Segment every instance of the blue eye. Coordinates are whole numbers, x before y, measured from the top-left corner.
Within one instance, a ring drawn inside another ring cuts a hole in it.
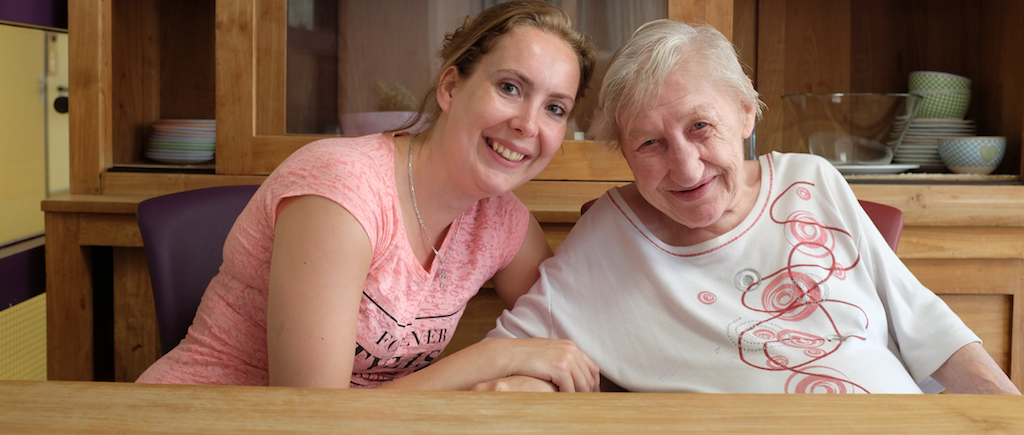
[[[651,139],[646,141],[641,144],[641,147],[654,144],[658,141],[654,139]]]
[[[698,130],[702,129],[708,125],[707,123],[703,122],[699,122],[693,125],[696,130]]]
[[[562,117],[566,115],[566,109],[558,105],[550,105],[549,107],[548,105],[548,110],[558,117]]]

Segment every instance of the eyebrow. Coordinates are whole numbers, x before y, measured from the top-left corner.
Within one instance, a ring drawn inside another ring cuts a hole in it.
[[[714,104],[703,102],[692,107],[686,115],[685,118],[713,118],[718,119],[719,113],[715,108]],[[651,128],[635,127],[636,123],[635,117],[633,121],[634,126],[630,126],[626,139],[634,140],[646,137],[658,136],[663,135],[661,128]]]
[[[529,78],[518,70],[510,68],[496,70],[499,73],[505,73],[514,75],[521,81],[531,88],[534,87],[534,82]],[[557,92],[550,95],[552,97],[559,99],[566,99],[571,101],[575,101],[575,98],[563,93]]]

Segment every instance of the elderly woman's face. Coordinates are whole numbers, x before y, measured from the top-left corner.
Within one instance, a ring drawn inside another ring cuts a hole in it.
[[[749,189],[745,189],[743,142],[752,132],[756,115],[754,108],[743,104],[729,92],[717,86],[707,72],[684,65],[672,73],[662,88],[658,100],[651,106],[637,114],[635,121],[620,130],[619,144],[622,152],[634,174],[637,189],[648,203],[679,224],[691,229],[710,229],[732,210],[743,209],[743,203],[756,201],[756,191],[751,198]],[[732,228],[720,228],[721,233]]]

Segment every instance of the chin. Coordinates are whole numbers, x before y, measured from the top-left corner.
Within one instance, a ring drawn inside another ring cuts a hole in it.
[[[712,226],[720,220],[722,216],[722,212],[716,207],[709,207],[712,209],[705,209],[710,206],[706,206],[695,209],[687,209],[676,215],[680,218],[674,220],[691,229],[702,229]]]

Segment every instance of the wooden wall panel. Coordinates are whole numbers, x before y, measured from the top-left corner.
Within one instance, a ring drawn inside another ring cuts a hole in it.
[[[451,340],[443,352],[439,355],[438,360],[482,340],[490,330],[496,326],[496,320],[505,308],[504,304],[492,288],[483,288],[478,294],[468,301],[464,314],[452,336]]]
[[[141,161],[148,125],[160,118],[160,91],[161,85],[160,62],[161,47],[159,2],[155,0],[113,1],[112,20],[120,24],[112,28],[112,48],[113,90],[111,94],[114,104],[112,123],[112,143],[114,164]]]
[[[630,181],[634,179],[632,172],[619,150],[605,147],[593,142],[585,141],[564,141],[560,149],[552,158],[549,164],[533,180],[575,180],[598,181]]]
[[[969,294],[1024,295],[1024,259],[909,259],[903,258],[903,262],[921,283],[936,293],[943,294]]]
[[[850,1],[782,0],[762,0],[759,5],[758,40],[758,78],[762,99],[768,106],[764,119],[758,126],[758,155],[772,150],[786,152],[807,152],[806,144],[801,140],[795,126],[786,115],[782,95],[793,93],[850,92],[851,59]]]
[[[1012,305],[1013,297],[1005,295],[939,295],[947,304],[983,342],[983,346],[1003,371],[1009,375],[1011,370],[1011,349]]]
[[[115,248],[113,252],[115,264],[119,266],[114,271],[114,341],[114,380],[120,382],[134,382],[140,374],[162,355],[151,282],[144,249],[138,248]]]
[[[228,175],[246,175],[255,173],[253,163],[253,136],[255,132],[255,96],[254,55],[255,34],[257,26],[254,2],[217,1],[215,18],[217,63],[215,76],[217,133],[216,162],[216,173]]]
[[[287,99],[286,95],[287,65],[287,3],[282,1],[258,1],[257,12],[257,21],[259,28],[256,34],[256,89],[260,89],[256,94],[256,135],[284,135],[286,131],[286,115]]]
[[[266,175],[235,175],[231,176],[207,174],[146,173],[112,172],[104,175],[104,187],[109,195],[127,195],[139,197],[151,197],[159,195],[201,188],[229,185],[237,185],[260,184],[265,180]]]
[[[899,254],[901,258],[960,259],[1017,259],[1024,258],[1024,228],[951,227],[905,227],[900,237]]]
[[[892,185],[880,184],[850,184],[857,197],[899,208],[904,214],[904,221],[906,226],[937,226],[1024,227],[1024,196],[1019,185],[993,185],[949,184],[917,185],[910,188],[896,188]]]
[[[1024,13],[1024,2],[1016,0],[989,0],[980,3],[980,41],[975,47],[979,57],[975,80],[972,84],[972,104],[980,134],[1006,136],[1008,145],[1006,154],[996,173],[1020,174],[1024,166],[1022,131],[1024,127],[1024,48],[1024,26],[1019,25]]]
[[[207,0],[159,0],[159,75],[159,101],[160,119],[214,119],[216,114],[215,71],[216,50],[215,37],[215,2]]]
[[[733,40],[734,8],[735,0],[668,0],[668,18],[687,23],[707,23],[722,32],[728,39]]]
[[[69,2],[68,15],[69,37],[69,111],[71,177],[70,182],[70,192],[77,194],[101,194],[100,174],[113,165],[112,132],[113,103],[111,99],[112,84],[111,21],[111,0],[82,0]]]
[[[133,214],[107,215],[81,213],[79,219],[79,231],[78,244],[82,246],[106,246],[129,247],[142,247],[143,243],[138,225]]]
[[[46,318],[47,326],[47,380],[94,380],[93,319],[92,277],[91,258],[78,246],[79,226],[77,213],[46,213],[46,242],[45,255],[47,306]]]
[[[734,0],[733,34],[732,41],[738,52],[745,71],[757,88],[757,77],[756,73],[757,61],[757,31],[758,9],[758,0]]]
[[[529,181],[513,191],[516,195],[534,214],[541,223],[575,223],[580,215],[580,207],[588,201],[599,197],[612,187],[627,184],[626,182],[555,181]]]
[[[569,233],[573,225],[566,223],[542,223],[541,225],[547,241],[552,250],[557,250],[558,246],[563,242]]]
[[[784,42],[786,19],[785,8],[787,0],[760,0],[758,8],[757,47],[757,63],[754,68],[757,79],[755,84],[761,99],[767,106],[762,119],[755,127],[757,135],[756,150],[758,155],[767,153],[780,147],[783,142],[781,135],[783,128],[783,109],[780,98],[783,94],[785,73],[784,75],[786,48]]]

